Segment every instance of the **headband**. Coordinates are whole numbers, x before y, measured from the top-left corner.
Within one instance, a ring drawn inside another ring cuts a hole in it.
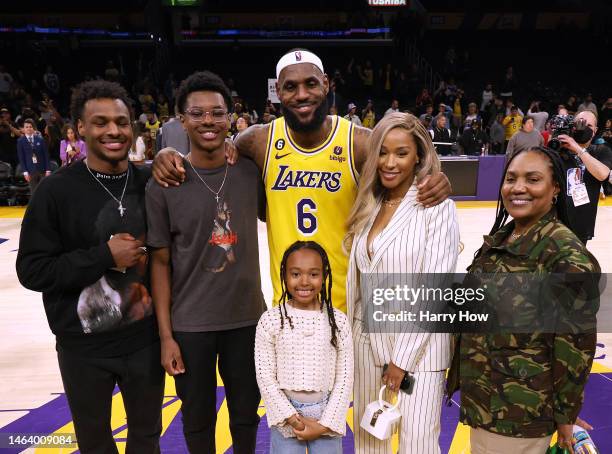
[[[310,63],[316,66],[323,74],[324,72],[323,65],[321,59],[313,53],[309,51],[305,50],[298,50],[296,51],[292,51],[284,55],[278,62],[276,68],[276,75],[277,79],[278,79],[283,69],[287,67],[295,64],[304,63]]]

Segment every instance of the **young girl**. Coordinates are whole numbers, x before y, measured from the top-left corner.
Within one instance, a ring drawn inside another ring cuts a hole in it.
[[[331,298],[332,276],[328,257],[325,251],[318,243],[311,241],[297,241],[286,250],[282,259],[280,273],[282,289],[280,304],[264,313],[258,323],[256,334],[255,357],[258,384],[267,409],[267,420],[271,430],[270,454],[304,453],[308,447],[308,454],[342,454],[342,440],[346,427],[346,414],[349,406],[353,381],[353,353],[351,332],[346,316],[332,306]]]

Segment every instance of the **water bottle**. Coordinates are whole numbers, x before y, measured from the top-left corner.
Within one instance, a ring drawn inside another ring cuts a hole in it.
[[[572,440],[574,452],[576,454],[600,454],[596,447],[592,439],[586,430],[579,426],[575,425],[573,427],[573,436]]]
[[[573,429],[572,445],[575,454],[599,454],[599,453],[592,439],[586,430],[579,426],[575,425],[574,424]],[[556,444],[547,450],[546,454],[569,454],[569,450],[560,447]]]

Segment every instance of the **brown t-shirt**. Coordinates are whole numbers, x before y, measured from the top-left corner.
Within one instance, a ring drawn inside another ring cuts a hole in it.
[[[172,276],[172,297],[171,316],[173,331],[194,332],[226,330],[256,325],[266,307],[261,289],[258,248],[257,221],[258,215],[263,218],[265,204],[264,193],[259,170],[252,161],[242,158],[235,165],[229,166],[224,184],[225,166],[214,169],[197,169],[198,175],[185,160],[186,180],[181,186],[164,188],[151,179],[146,192],[146,200],[148,227],[147,244],[153,248],[170,248]],[[218,203],[212,190],[217,191],[223,183]]]

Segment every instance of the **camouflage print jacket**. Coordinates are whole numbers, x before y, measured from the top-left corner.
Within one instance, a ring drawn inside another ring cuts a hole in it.
[[[583,401],[583,393],[595,352],[596,332],[593,328],[588,334],[566,334],[544,333],[520,334],[460,334],[447,383],[447,395],[449,399],[458,387],[461,393],[460,420],[466,424],[507,436],[533,438],[551,435],[556,429],[556,424],[572,424],[578,415]],[[554,217],[552,210],[521,237],[510,244],[504,241],[514,228],[513,221],[491,236],[485,236],[483,247],[468,270],[471,273],[585,273],[571,275],[575,278],[590,275],[597,285],[600,269],[598,262],[571,231]],[[551,300],[555,304],[568,304],[575,310],[582,310],[580,304],[586,300],[572,291],[563,280],[561,295],[558,291]],[[504,303],[509,295],[515,312],[521,312],[522,288],[515,286],[504,286],[504,291],[512,294],[504,296]],[[593,309],[593,321],[597,310]]]

